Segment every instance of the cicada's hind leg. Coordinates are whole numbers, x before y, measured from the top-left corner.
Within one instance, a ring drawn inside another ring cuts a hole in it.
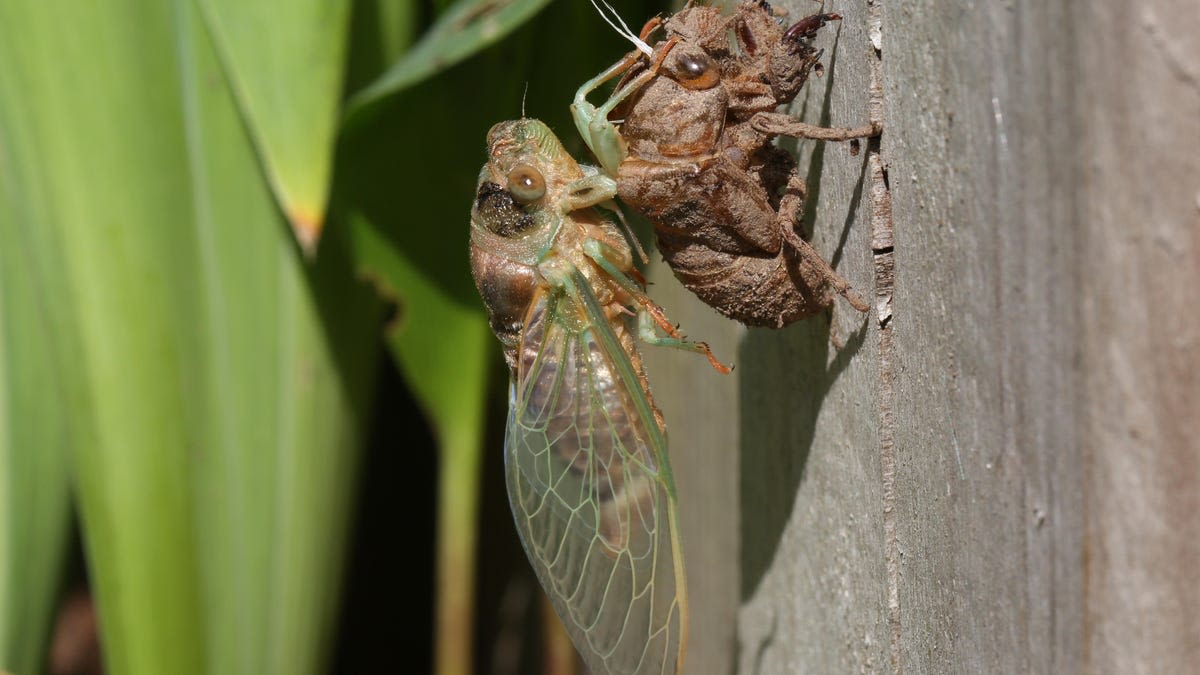
[[[705,342],[687,340],[666,317],[661,307],[651,301],[639,308],[638,316],[639,324],[639,339],[649,344],[683,350],[704,355],[714,369],[723,374],[729,374],[733,368],[724,364],[717,359]],[[668,336],[662,336],[657,333],[656,326],[666,332]]]
[[[622,271],[615,260],[623,256],[605,243],[595,239],[587,239],[583,246],[585,253],[619,285],[634,298],[638,306],[639,336],[645,343],[699,353],[706,357],[714,369],[727,374],[733,369],[717,360],[706,343],[687,340],[667,317],[662,309],[646,295],[643,287]],[[665,337],[657,333],[655,326],[663,330]]]
[[[859,312],[867,312],[869,308],[865,302],[851,287],[848,281],[836,273],[809,242],[805,241],[796,231],[807,194],[806,182],[793,170],[780,203],[777,219],[777,223],[786,243],[795,251],[801,265],[816,272],[827,286],[843,297]]]

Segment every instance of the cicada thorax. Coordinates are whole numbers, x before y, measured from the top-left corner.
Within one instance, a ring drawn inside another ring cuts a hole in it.
[[[519,241],[536,227],[535,221],[502,185],[485,178],[480,181],[472,211],[473,224],[470,251],[470,263],[473,276],[488,313],[490,326],[502,344],[506,361],[512,369],[516,362],[516,351],[525,319],[537,291],[542,284],[534,256],[514,255],[513,241]]]

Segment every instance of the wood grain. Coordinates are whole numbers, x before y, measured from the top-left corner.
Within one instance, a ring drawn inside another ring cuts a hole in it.
[[[887,594],[880,429],[879,333],[877,316],[863,316],[839,301],[832,316],[804,321],[783,331],[751,330],[742,344],[742,579],[743,604],[739,628],[739,673],[838,672],[878,672],[888,666]],[[798,145],[801,170],[807,173],[810,195],[804,221],[817,249],[868,299],[873,289],[871,152],[851,153],[849,144],[805,142]],[[827,126],[860,126],[869,120],[869,95],[874,55],[868,36],[866,7],[829,7],[846,17],[823,30],[816,44],[824,48],[825,77],[811,80],[795,111],[807,121]],[[788,5],[796,18],[814,10],[811,5],[797,2]]]
[[[1082,572],[1085,595],[1084,646],[1088,670],[1133,673],[1187,672],[1200,660],[1200,588],[1195,581],[1200,562],[1200,444],[1194,428],[1200,415],[1200,316],[1193,310],[1195,290],[1200,287],[1200,12],[1191,0],[1154,0],[1128,9],[1094,6],[1080,18],[1086,58],[1080,58],[1079,112],[1085,149],[1081,180],[1079,262],[1083,330],[1081,443],[1084,449],[1085,566]]]
[[[853,156],[843,144],[799,146],[813,195],[805,220],[817,246],[878,308],[865,319],[840,302],[832,329],[843,348],[831,346],[829,321],[816,318],[781,331],[751,330],[739,335],[675,310],[691,334],[718,342],[738,340],[734,389],[682,355],[653,381],[669,420],[681,487],[695,623],[688,673],[915,672],[1188,672],[1200,657],[1200,444],[1192,430],[1200,413],[1200,320],[1191,297],[1200,286],[1200,17],[1193,0],[1149,0],[1139,3],[961,3],[948,0],[875,1],[826,4],[846,18],[821,34],[826,71],[795,109],[808,122],[852,126],[880,114],[886,126],[881,145]],[[669,306],[685,295],[660,271],[654,291]],[[787,2],[795,17],[813,11],[807,2]]]
[[[1079,668],[1082,602],[1082,451],[1078,435],[1079,403],[1078,143],[1071,78],[1077,66],[1071,13],[1062,4],[981,5],[969,7],[931,1],[885,6],[885,105],[890,133],[884,144],[893,201],[896,245],[895,348],[898,561],[900,618],[897,670],[916,672],[1072,672]]]

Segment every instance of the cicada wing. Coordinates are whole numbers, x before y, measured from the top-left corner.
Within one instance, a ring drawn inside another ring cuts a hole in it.
[[[506,449],[506,471],[509,495],[518,530],[531,563],[578,650],[594,674],[676,673],[686,639],[686,596],[675,506],[662,432],[639,382],[640,358],[628,355],[607,322],[579,319],[587,313],[577,297],[549,293],[532,307],[526,324],[515,381],[511,387]],[[594,300],[586,286],[575,290]]]

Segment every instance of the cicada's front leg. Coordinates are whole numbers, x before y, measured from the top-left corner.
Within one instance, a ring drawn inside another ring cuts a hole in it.
[[[594,173],[583,178],[578,179],[568,184],[566,195],[561,204],[560,211],[565,214],[576,210],[599,206],[616,209],[613,199],[617,196],[617,185],[613,177],[600,173]]]
[[[570,184],[561,210],[564,215],[572,211],[597,206],[612,212],[620,222],[631,245],[643,263],[648,263],[648,258],[639,240],[627,221],[621,209],[616,203],[617,185],[614,179],[603,173],[594,173]]]
[[[621,75],[636,63],[638,53],[634,52],[582,85],[577,92],[571,107],[572,116],[578,131],[595,158],[609,175],[616,176],[617,168],[627,155],[627,148],[618,130],[607,118],[607,112],[601,112],[606,105],[598,108],[586,99],[587,95],[606,82]],[[624,92],[623,98],[633,92],[626,87],[610,97],[610,102]]]
[[[625,142],[615,124],[608,119],[609,113],[628,97],[641,89],[657,75],[663,60],[676,42],[672,38],[659,49],[649,67],[617,90],[598,108],[587,100],[587,95],[605,83],[623,74],[637,63],[642,53],[635,51],[584,84],[578,89],[571,107],[572,115],[578,130],[592,153],[609,176],[616,176],[619,166],[628,154]]]

